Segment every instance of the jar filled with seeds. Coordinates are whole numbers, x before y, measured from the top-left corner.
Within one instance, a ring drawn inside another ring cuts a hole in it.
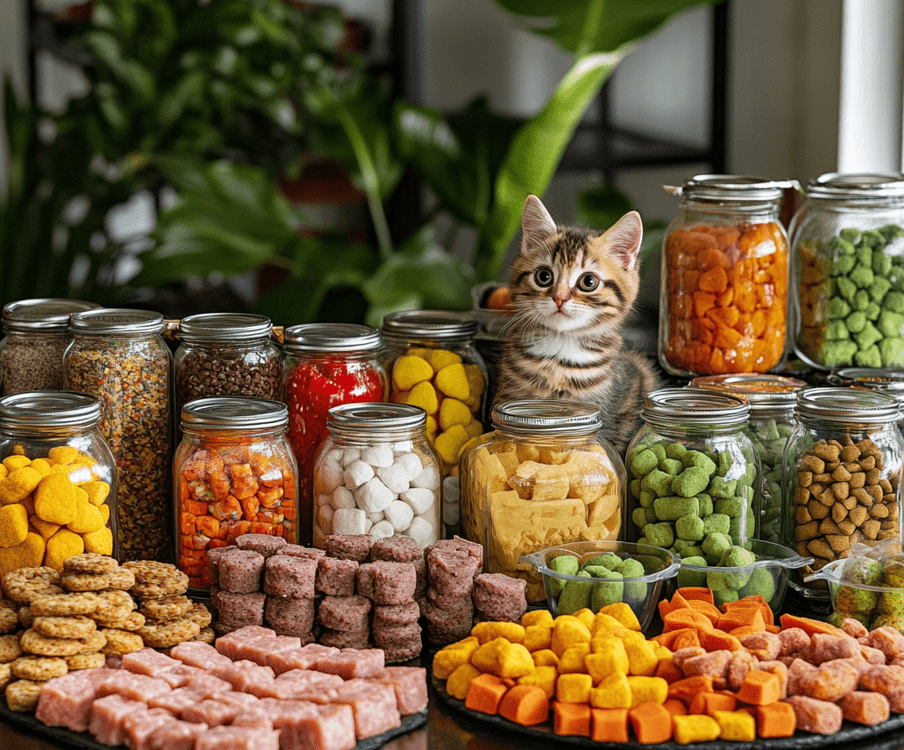
[[[100,404],[94,396],[64,391],[42,391],[17,394],[0,399],[0,565],[0,576],[20,567],[49,566],[62,571],[62,562],[68,557],[86,552],[115,556],[117,552],[117,487],[115,461],[98,428],[101,418]]]
[[[328,412],[332,407],[347,403],[382,402],[387,398],[387,378],[382,356],[382,341],[378,329],[363,325],[332,323],[317,323],[292,326],[284,332],[285,364],[284,368],[285,398],[289,412],[289,437],[299,468],[299,539],[301,544],[310,544],[315,510],[313,483],[314,462],[321,445],[326,438]]]
[[[831,384],[844,386],[861,390],[874,390],[886,393],[894,397],[904,406],[904,370],[899,369],[895,370],[887,369],[879,370],[872,368],[861,368],[851,367],[840,369],[831,374],[828,379]],[[902,413],[899,428],[904,435],[904,413]]]
[[[630,509],[629,536],[632,540],[665,548],[685,558],[702,558],[716,565],[722,552],[756,537],[760,506],[757,477],[759,473],[758,459],[754,445],[746,430],[750,409],[747,400],[734,395],[695,388],[662,388],[647,395],[641,415],[645,423],[628,448],[626,465],[630,482]]]
[[[409,536],[423,549],[441,538],[441,498],[439,460],[425,433],[426,415],[418,406],[386,403],[338,405],[329,410],[327,424],[329,435],[318,453],[313,470],[316,505],[313,533],[314,546],[322,549],[325,537],[334,534],[368,534],[375,540],[395,536]]]
[[[770,542],[781,543],[782,505],[782,459],[785,446],[796,424],[795,410],[796,402],[796,392],[807,386],[804,381],[792,378],[765,374],[737,374],[695,378],[691,381],[690,386],[728,393],[745,398],[749,403],[748,434],[752,441],[759,460],[760,471],[758,480],[761,502],[760,528],[758,538]]]
[[[390,353],[390,400],[397,403],[405,403],[421,407],[427,414],[427,435],[441,457],[443,478],[457,473],[462,450],[468,441],[482,434],[487,374],[485,363],[476,348],[474,340],[478,329],[478,323],[469,314],[443,311],[402,311],[389,314],[384,318],[382,331]]]
[[[180,344],[174,355],[176,414],[189,401],[205,397],[234,396],[279,400],[281,396],[282,363],[279,350],[270,338],[272,324],[266,316],[238,313],[211,313],[192,315],[181,320],[179,326]]]
[[[904,440],[896,425],[900,410],[896,399],[882,392],[833,387],[803,389],[798,392],[796,409],[798,425],[786,445],[783,490],[786,514],[783,529],[786,544],[803,555],[814,557],[813,565],[800,571],[801,577],[816,571],[833,561],[846,558],[855,542],[871,545],[890,539],[901,540],[901,477]],[[799,579],[793,584],[806,596],[825,598],[828,594],[824,582],[802,583]]]
[[[71,339],[68,328],[70,313],[99,308],[98,304],[76,300],[41,298],[8,303],[3,307],[2,318],[5,338],[0,342],[0,378],[3,396],[30,391],[61,390],[64,382],[63,363],[63,354]]]
[[[810,366],[825,368],[849,366],[888,368],[904,366],[904,174],[847,174],[829,173],[811,181],[807,187],[807,199],[795,214],[789,230],[792,248],[792,305],[794,346],[798,355]]]
[[[214,397],[190,401],[181,410],[182,441],[176,451],[173,463],[173,481],[176,518],[177,560],[179,568],[189,576],[190,585],[197,589],[209,588],[212,582],[206,556],[210,549],[234,544],[237,537],[247,533],[271,535],[295,544],[297,537],[297,465],[287,438],[288,410],[285,404],[273,400],[226,397]]]
[[[484,544],[487,570],[527,580],[526,594],[529,601],[545,601],[545,588],[535,566],[521,557],[563,543],[578,541],[617,541],[623,531],[625,472],[620,456],[598,434],[603,421],[598,408],[583,403],[540,399],[501,402],[493,408],[492,421],[495,430],[468,446],[461,462],[462,530],[467,539]]]
[[[171,470],[171,354],[162,336],[164,321],[159,313],[122,309],[102,309],[72,314],[69,324],[73,339],[64,356],[65,381],[68,389],[96,396],[101,408],[100,431],[112,451],[118,471],[118,524],[120,556],[122,560],[151,559],[164,561],[172,554],[170,540],[172,511],[169,486]]]

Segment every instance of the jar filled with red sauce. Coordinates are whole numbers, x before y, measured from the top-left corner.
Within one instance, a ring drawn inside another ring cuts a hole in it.
[[[313,466],[321,444],[327,436],[327,414],[330,408],[346,403],[386,401],[387,378],[383,361],[382,340],[378,330],[364,325],[329,323],[295,325],[284,332],[285,366],[284,373],[286,402],[289,410],[288,437],[298,463],[299,475],[299,544],[310,544],[313,520]]]

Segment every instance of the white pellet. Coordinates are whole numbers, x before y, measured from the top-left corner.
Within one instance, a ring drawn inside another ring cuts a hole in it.
[[[364,533],[369,533],[374,524],[373,521],[371,521],[369,517],[365,517],[365,521],[363,534]]]
[[[356,505],[356,500],[353,492],[344,486],[340,486],[332,493],[330,503],[335,510],[347,508],[354,508]]]
[[[384,511],[396,497],[396,493],[392,492],[378,477],[374,477],[360,487],[355,492],[355,496],[358,507],[369,513]]]
[[[397,495],[409,489],[409,484],[407,472],[401,464],[397,462],[386,468],[378,468],[375,473],[389,489]]]
[[[385,520],[375,524],[374,524],[369,533],[375,541],[383,538],[387,538],[394,535],[394,530],[392,524]]]
[[[322,494],[317,496],[317,505],[327,505],[331,504],[332,495],[328,494]]]
[[[334,448],[327,452],[324,459],[333,462],[341,466],[343,460],[344,450],[342,449]]]
[[[385,468],[391,466],[394,460],[393,449],[388,445],[378,445],[361,450],[361,460],[376,468]]]
[[[384,510],[385,518],[392,526],[395,532],[399,533],[407,530],[415,514],[409,504],[400,500],[395,500]]]
[[[410,481],[410,486],[418,488],[423,488],[435,490],[439,487],[440,481],[439,473],[435,466],[428,466],[416,477]]]
[[[415,515],[421,515],[435,504],[435,493],[431,490],[423,488],[411,488],[401,494],[401,499],[410,506]]]
[[[335,511],[333,519],[333,534],[350,534],[355,535],[365,533],[367,520],[365,512],[357,508],[343,508]]]
[[[394,443],[392,447],[396,454],[410,453],[413,449],[413,441],[399,441],[401,442]]]
[[[343,473],[340,463],[330,460],[328,456],[319,466],[317,472],[315,480],[315,491],[322,494],[330,494],[342,483]]]
[[[352,463],[360,459],[361,449],[357,448],[345,448],[343,451],[343,456],[341,462],[343,466],[347,466]]]
[[[422,516],[415,516],[405,534],[411,537],[422,549],[431,544],[437,541],[438,537],[432,524]]]
[[[376,512],[367,512],[367,517],[371,524],[376,524],[384,519],[384,514],[381,510]]]
[[[323,529],[332,533],[332,524],[334,513],[333,509],[329,504],[319,505],[317,516],[318,520],[318,525]]]
[[[346,466],[343,478],[343,482],[348,489],[355,489],[361,486],[374,477],[374,469],[366,463],[360,460],[356,460]]]
[[[418,455],[414,453],[408,453],[400,456],[395,460],[402,466],[406,474],[406,478],[409,482],[421,474],[423,470],[423,465]]]

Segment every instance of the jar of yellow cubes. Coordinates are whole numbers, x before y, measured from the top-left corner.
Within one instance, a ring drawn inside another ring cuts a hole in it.
[[[98,428],[101,417],[100,405],[94,396],[66,391],[42,391],[17,394],[0,399],[0,555],[0,576],[22,567],[49,566],[61,571],[65,558],[85,552],[117,556],[116,472],[114,459]]]
[[[442,462],[443,478],[456,475],[462,451],[469,441],[483,433],[483,418],[487,380],[486,366],[475,345],[478,324],[469,314],[444,311],[402,311],[387,315],[383,320],[382,334],[389,351],[390,397],[391,402],[420,406],[427,414],[427,437],[434,446]]]
[[[467,539],[485,544],[485,571],[526,579],[528,601],[546,601],[543,583],[534,566],[520,557],[571,541],[619,540],[624,523],[626,470],[618,454],[598,436],[602,421],[599,410],[588,404],[559,400],[531,399],[504,402],[495,406],[492,413],[493,431],[468,446],[461,460],[461,531]]]

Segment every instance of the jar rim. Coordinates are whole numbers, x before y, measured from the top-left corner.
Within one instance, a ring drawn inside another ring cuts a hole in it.
[[[331,408],[327,414],[327,427],[330,431],[335,430],[339,432],[370,432],[379,433],[385,430],[419,430],[426,426],[426,412],[418,406],[385,402],[368,402],[338,405]]]
[[[821,175],[808,183],[806,194],[808,198],[855,199],[900,198],[904,199],[904,173],[846,173],[832,172]]]
[[[190,343],[234,341],[243,341],[268,338],[272,329],[272,323],[267,316],[243,313],[226,313],[205,313],[188,316],[181,320],[178,327],[178,335],[181,340]]]
[[[829,381],[836,380],[849,387],[858,387],[893,393],[897,396],[904,396],[904,369],[882,369],[855,367],[837,369],[830,377]]]
[[[288,409],[285,403],[273,400],[245,397],[209,397],[190,401],[181,408],[181,427],[187,430],[237,430],[275,428],[288,426]]]
[[[138,335],[147,335],[161,333],[164,328],[164,319],[162,314],[156,312],[132,309],[112,308],[100,308],[71,314],[70,320],[70,330],[74,333],[89,335],[127,334]]]
[[[99,304],[87,301],[58,298],[35,298],[10,302],[4,305],[2,312],[2,324],[13,331],[34,331],[65,332],[69,326],[70,314],[102,308]]]
[[[796,412],[799,418],[849,420],[871,424],[879,424],[895,422],[900,418],[900,403],[896,398],[880,391],[842,387],[812,387],[797,392]]]
[[[748,203],[777,202],[781,200],[784,190],[790,188],[801,189],[797,180],[771,180],[756,176],[721,174],[700,174],[688,179],[680,186],[662,185],[665,191],[675,196],[695,201],[720,203],[728,201],[738,203]]]
[[[100,402],[93,396],[72,391],[35,391],[10,395],[0,399],[0,430],[15,430],[69,427],[90,427],[98,424],[101,418]]]
[[[491,417],[494,428],[514,435],[541,433],[545,435],[583,435],[598,431],[602,426],[602,416],[598,407],[576,401],[549,399],[519,399],[499,403],[494,406]]]
[[[641,413],[642,419],[651,425],[706,427],[731,427],[743,425],[747,421],[751,406],[745,397],[703,388],[687,387],[665,387],[647,394]]]
[[[441,340],[470,339],[477,333],[478,323],[469,313],[438,310],[410,310],[390,313],[383,318],[382,332],[387,336],[402,338],[409,337],[416,338],[421,337]]]
[[[287,351],[308,352],[332,352],[365,351],[378,349],[382,343],[379,331],[374,327],[358,324],[330,323],[311,323],[296,325],[285,329],[283,345]]]
[[[746,398],[750,405],[751,411],[764,408],[791,406],[795,405],[797,391],[808,386],[805,381],[785,376],[756,373],[738,373],[696,377],[690,381],[689,387],[702,388]]]

